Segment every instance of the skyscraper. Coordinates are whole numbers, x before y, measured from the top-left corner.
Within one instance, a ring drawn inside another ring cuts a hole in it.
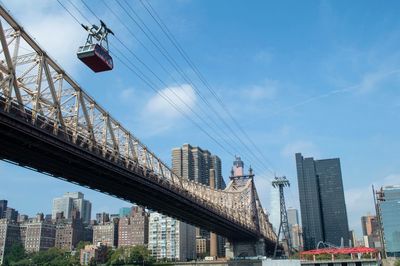
[[[290,227],[294,225],[299,224],[298,210],[293,208],[288,208],[287,211],[288,220],[289,226]]]
[[[172,149],[172,169],[176,174],[185,178],[191,180],[207,185],[209,185],[209,173],[210,169],[215,169],[215,185],[217,189],[222,187],[224,183],[222,176],[222,172],[221,161],[219,157],[211,154],[208,150],[204,150],[199,147],[194,147],[189,144],[185,144],[180,148],[176,148]]]
[[[289,230],[290,235],[292,242],[292,246],[297,249],[302,246],[302,242],[301,235],[302,234],[300,224],[299,226],[299,221],[298,210],[293,208],[288,208],[287,211]]]
[[[63,213],[63,216],[67,219],[71,219],[73,210],[78,210],[83,221],[83,223],[88,224],[90,223],[91,215],[91,205],[90,201],[84,199],[84,194],[80,192],[67,192],[61,197],[53,199],[52,219],[56,219],[58,213]]]
[[[8,201],[6,200],[0,200],[0,219],[4,218],[5,216],[5,212],[7,208]]]
[[[340,162],[338,158],[333,159],[315,160],[312,158],[304,158],[300,153],[296,153],[296,162],[300,202],[302,223],[304,246],[305,250],[316,248],[319,241],[326,242],[337,246],[348,245],[349,241],[349,234],[347,214],[344,195]]]
[[[209,151],[199,147],[195,147],[189,144],[185,144],[181,147],[172,149],[172,168],[175,173],[187,179],[192,180],[210,186],[210,170],[213,170],[214,176],[214,180],[213,185],[215,189],[225,189],[225,183],[222,176],[222,172],[221,161],[219,157],[210,153]],[[198,244],[196,249],[199,256],[210,253],[210,247],[209,243],[210,239],[210,233],[207,231],[197,227],[196,232],[196,241]],[[222,238],[219,238],[221,243]]]
[[[381,221],[383,229],[383,236],[386,253],[388,257],[400,257],[400,185],[394,185],[390,186],[385,186],[381,188],[380,192],[381,196],[378,200],[378,204],[379,212],[381,216]]]
[[[119,209],[119,216],[120,218],[124,217],[128,217],[131,216],[132,212],[132,208],[130,207],[123,207]]]

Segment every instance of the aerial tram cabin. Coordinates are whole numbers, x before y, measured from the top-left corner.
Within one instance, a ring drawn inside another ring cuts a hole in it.
[[[104,22],[100,20],[101,26],[99,27],[93,24],[91,28],[82,24],[82,27],[89,32],[85,45],[78,47],[77,57],[91,69],[95,72],[99,72],[108,71],[113,69],[113,61],[110,55],[108,45],[108,39],[107,37],[109,33],[114,34],[110,29],[108,29]]]

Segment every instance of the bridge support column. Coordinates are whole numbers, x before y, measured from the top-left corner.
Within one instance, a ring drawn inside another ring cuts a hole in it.
[[[257,241],[232,241],[226,242],[225,249],[227,259],[228,258],[241,257],[262,256],[266,256],[266,246],[265,241],[264,239],[260,239]]]

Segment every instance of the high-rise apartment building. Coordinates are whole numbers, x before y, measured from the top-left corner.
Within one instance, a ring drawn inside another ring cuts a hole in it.
[[[125,246],[146,245],[148,244],[149,226],[149,215],[143,207],[135,206],[131,208],[131,216],[124,216],[119,220],[118,239],[118,246],[121,247]]]
[[[90,223],[91,215],[91,205],[90,201],[84,199],[84,194],[80,192],[67,192],[61,197],[53,199],[52,219],[56,219],[57,213],[63,213],[63,216],[67,219],[71,219],[73,210],[78,210],[81,216],[83,223],[88,224]]]
[[[174,148],[172,151],[172,170],[178,175],[184,178],[198,182],[204,184],[209,185],[209,173],[210,169],[215,169],[215,185],[217,189],[222,188],[223,184],[221,161],[219,157],[211,154],[208,150],[204,150],[199,147],[194,147],[189,144],[185,144],[180,148]]]
[[[400,185],[393,185],[389,186],[385,186],[380,189],[380,197],[378,197],[378,208],[380,215],[382,225],[385,250],[388,257],[400,257]]]
[[[160,259],[165,259],[181,261],[190,260],[196,258],[196,248],[195,227],[159,213],[154,212],[150,214],[149,227],[149,241],[148,248],[151,252],[153,257]]]
[[[80,241],[84,241],[84,226],[81,218],[78,211],[74,211],[71,219],[66,219],[64,218],[56,220],[56,230],[55,247],[65,250],[72,251],[77,245]]]
[[[172,149],[172,168],[175,173],[187,179],[192,180],[210,186],[210,170],[213,170],[214,176],[214,180],[213,184],[215,189],[225,189],[225,183],[222,176],[222,169],[220,157],[211,154],[208,150],[193,146],[189,144],[185,144],[181,147]],[[197,254],[200,256],[210,253],[210,233],[207,231],[197,227],[196,232]]]
[[[20,243],[20,230],[19,226],[15,221],[11,221],[7,219],[0,219],[0,265],[2,265],[5,256],[10,248],[15,244]]]
[[[349,232],[347,214],[344,195],[340,162],[339,158],[320,160],[315,160],[312,158],[304,158],[300,153],[296,153],[296,162],[302,222],[304,250],[315,249],[319,241],[327,242],[337,246],[348,245],[349,241]]]
[[[55,246],[56,226],[52,223],[45,220],[43,214],[39,214],[34,218],[30,218],[25,222],[20,224],[21,241],[25,248],[26,252],[36,252],[48,249]]]
[[[118,224],[119,220],[118,219],[114,219],[113,221],[104,224],[94,225],[93,228],[93,244],[96,245],[100,243],[109,247],[117,247],[118,245]]]

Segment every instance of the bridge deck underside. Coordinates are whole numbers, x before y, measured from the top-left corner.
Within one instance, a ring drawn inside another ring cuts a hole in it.
[[[64,139],[34,125],[27,121],[23,121],[16,112],[5,112],[0,100],[0,158],[12,161],[24,166],[30,167],[40,172],[44,172],[58,178],[109,194],[130,202],[139,204],[178,219],[217,233],[233,240],[256,240],[259,236],[225,219],[220,215],[192,201],[188,198],[175,192],[164,185],[130,171],[117,163],[105,159],[65,140]],[[273,247],[273,242],[266,245]]]

